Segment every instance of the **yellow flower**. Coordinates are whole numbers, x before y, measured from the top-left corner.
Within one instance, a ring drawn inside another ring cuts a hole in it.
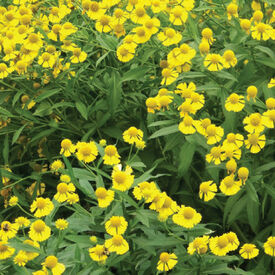
[[[72,63],[80,63],[85,61],[87,57],[87,53],[86,53],[82,51],[81,50],[80,48],[76,48],[72,50],[73,55],[70,59]]]
[[[192,93],[196,91],[196,87],[195,83],[191,82],[189,84],[185,83],[181,83],[177,85],[177,90],[175,90],[175,93],[179,94],[184,98],[191,98]]]
[[[240,254],[242,258],[247,259],[251,259],[257,257],[259,253],[259,248],[258,250],[254,244],[247,243],[243,245],[240,249],[239,254]]]
[[[227,147],[228,146],[235,146],[239,148],[242,147],[244,141],[244,137],[240,134],[229,133],[226,138],[223,142],[223,148]]]
[[[133,40],[135,43],[142,44],[150,40],[151,36],[150,30],[149,32],[148,29],[143,26],[138,26],[140,27],[136,27],[131,31],[134,33],[133,38]]]
[[[225,156],[223,148],[220,146],[215,146],[217,147],[212,147],[209,154],[206,155],[206,160],[208,163],[213,162],[214,162],[215,165],[219,165],[222,161],[224,161],[226,157]]]
[[[267,108],[270,110],[271,109],[275,109],[275,98],[269,97],[271,98],[267,98],[265,103]]]
[[[171,28],[167,28],[162,32],[161,31],[158,35],[158,38],[162,43],[164,46],[168,46],[179,43],[181,40],[182,39],[182,35],[178,32]]]
[[[93,235],[91,236],[90,237],[90,241],[94,243],[97,243],[97,237]]]
[[[69,193],[67,198],[67,202],[70,204],[73,204],[79,202],[79,198],[78,194],[74,193]]]
[[[209,246],[211,251],[214,255],[220,256],[224,256],[230,251],[229,248],[229,242],[227,237],[224,233],[222,236],[219,236],[210,238],[209,242]]]
[[[265,41],[271,38],[273,30],[271,26],[267,24],[261,23],[260,23],[256,25],[251,27],[251,34],[254,39],[259,40],[263,40]]]
[[[238,5],[237,5],[233,2],[231,2],[227,7],[227,12],[228,20],[231,20],[233,16],[236,17],[238,17]]]
[[[20,75],[23,74],[27,72],[28,65],[27,62],[23,61],[24,60],[19,60],[18,63],[17,61],[15,65],[14,63],[14,70],[18,72],[17,73]]]
[[[228,174],[234,174],[237,168],[237,164],[235,160],[236,159],[231,158],[233,159],[228,160],[226,164],[226,167]]]
[[[0,79],[3,79],[7,77],[13,70],[12,68],[8,68],[6,64],[4,63],[0,63]]]
[[[130,144],[134,144],[136,141],[141,140],[142,140],[143,136],[143,132],[139,129],[136,129],[138,128],[131,126],[133,127],[131,127],[125,131],[123,133],[123,140],[128,143]]]
[[[264,15],[263,14],[260,10],[258,10],[254,12],[252,18],[254,22],[255,20],[255,23],[260,23],[260,22],[263,18]]]
[[[178,262],[177,257],[174,253],[161,252],[160,257],[157,265],[157,269],[160,271],[165,271],[165,272],[170,270],[174,268],[174,267],[177,263]]]
[[[210,71],[218,71],[223,69],[223,63],[224,65],[223,57],[218,54],[207,54],[207,55],[204,60],[204,66]]]
[[[77,150],[76,155],[78,159],[78,160],[82,161],[86,163],[89,163],[95,160],[98,154],[98,150],[96,146],[95,142],[91,141],[89,143],[85,142],[78,142],[76,145]]]
[[[274,236],[270,236],[264,244],[264,251],[266,254],[274,257],[275,255],[275,238]]]
[[[50,168],[52,171],[57,172],[58,172],[59,169],[64,169],[65,167],[62,161],[60,160],[55,160],[52,164],[51,162]]]
[[[251,98],[255,101],[253,102],[257,101],[255,99],[257,95],[258,91],[257,87],[256,87],[252,85],[248,87],[246,91],[247,93],[247,100],[250,100]]]
[[[48,38],[55,41],[59,41],[57,40],[60,39],[60,33],[62,26],[63,25],[58,24],[54,24],[52,27],[51,31],[52,32],[48,33]]]
[[[15,237],[19,228],[19,226],[15,223],[11,223],[7,221],[3,221],[1,224],[0,231],[0,239],[3,241],[7,241],[7,240],[12,238]]]
[[[210,50],[210,47],[208,42],[203,40],[199,45],[199,49],[202,56],[203,55],[208,54]]]
[[[166,220],[168,217],[169,216],[173,214],[179,210],[179,207],[176,202],[172,200],[169,196],[167,196],[166,192],[162,192],[161,195],[161,197],[156,204],[156,208],[155,210],[159,213],[159,217],[160,217],[162,221]]]
[[[246,148],[250,150],[251,153],[255,154],[259,152],[264,147],[266,142],[266,138],[265,135],[261,135],[260,137],[260,134],[256,132],[257,133],[249,134],[248,135],[248,139],[246,140],[245,141]]]
[[[60,35],[60,40],[62,41],[66,39],[66,37],[74,33],[79,29],[72,24],[73,23],[67,22],[63,24],[61,29],[59,33]]]
[[[42,217],[46,216],[50,214],[54,208],[54,206],[52,202],[49,198],[45,198],[39,197],[40,198],[36,198],[36,200],[31,204],[30,209],[31,212],[35,212],[34,215],[34,216],[39,218]]]
[[[234,158],[239,160],[241,157],[241,151],[237,146],[233,145],[228,145],[226,146],[222,146],[223,150],[224,150],[224,154],[225,158],[233,159]]]
[[[105,224],[105,228],[107,233],[113,236],[116,235],[121,235],[126,231],[128,224],[124,217],[120,216],[112,216]]]
[[[4,260],[11,257],[14,254],[15,250],[15,249],[9,246],[8,247],[7,241],[1,240],[0,241],[0,260]]]
[[[21,216],[22,217],[19,217],[15,219],[15,223],[20,227],[18,228],[23,227],[28,227],[30,223],[30,220],[25,217]]]
[[[246,180],[248,179],[249,171],[246,167],[240,167],[238,170],[238,177],[242,184],[245,184]]]
[[[161,85],[169,85],[174,82],[175,82],[178,76],[178,72],[177,72],[172,69],[168,68],[164,68],[162,71],[162,78],[163,76],[161,83]]]
[[[197,213],[196,210],[191,207],[187,207],[183,205],[182,205],[178,212],[179,213],[174,214],[172,217],[173,222],[176,224],[186,228],[192,228],[200,222],[202,218],[201,214]]]
[[[109,206],[114,199],[114,191],[110,190],[107,190],[103,187],[98,187],[95,192],[95,194],[97,198],[98,202],[98,206],[101,208],[105,208]]]
[[[125,191],[129,189],[132,185],[134,181],[134,175],[130,175],[133,171],[131,167],[130,166],[126,166],[125,172],[121,170],[119,165],[117,165],[113,167],[112,178],[113,188],[121,191]]]
[[[50,270],[53,275],[58,275],[62,274],[65,270],[65,265],[61,263],[58,262],[58,258],[52,255],[51,255],[47,257],[43,263],[42,262],[43,270],[47,271],[47,269],[51,269]]]
[[[188,13],[187,12],[182,6],[178,5],[171,9],[170,14],[169,20],[171,21],[173,25],[183,25],[186,21],[188,17]]]
[[[275,78],[271,78],[268,84],[268,88],[271,88],[275,86]]]
[[[63,139],[61,143],[61,149],[60,154],[64,154],[65,157],[68,157],[75,152],[76,148],[75,145],[73,145],[70,139]]]
[[[156,192],[158,192],[155,182],[145,182],[147,181],[139,183],[136,187],[134,187],[133,193],[134,197],[138,200],[144,199],[146,203],[148,203],[152,202]]]
[[[259,133],[263,131],[264,130],[268,119],[266,117],[262,117],[260,113],[254,113],[249,116],[244,118],[243,123],[246,124],[247,124],[244,128],[247,132],[252,133]]]
[[[120,60],[122,62],[127,62],[134,58],[135,52],[135,48],[130,46],[127,44],[121,44],[117,49],[117,54],[118,60]]]
[[[196,132],[195,123],[193,122],[195,122],[192,118],[191,116],[187,115],[185,117],[184,115],[183,121],[180,122],[178,127],[180,131],[184,134],[192,134]]]
[[[120,156],[117,151],[117,148],[113,145],[109,145],[105,147],[104,152],[105,153],[103,157],[104,164],[109,165],[115,165],[120,163]]]
[[[199,237],[195,238],[192,242],[190,242],[187,249],[188,253],[188,254],[192,255],[196,252],[201,255],[201,254],[205,254],[207,252],[208,248],[209,236],[202,236],[204,237]]]
[[[102,32],[106,33],[111,31],[112,29],[111,25],[112,23],[112,18],[110,16],[103,14],[97,19],[95,26],[95,27],[97,31],[102,33]]]
[[[119,255],[125,254],[129,249],[129,246],[126,240],[120,235],[114,235],[113,237],[105,241],[105,246],[109,251],[110,252],[115,252]]]
[[[156,110],[160,109],[158,107],[158,99],[155,97],[151,97],[147,98],[147,99],[145,103],[147,108],[147,111],[150,113],[155,113],[155,109]]]
[[[18,201],[18,197],[14,196],[12,196],[9,200],[9,206],[13,206],[17,205]]]
[[[104,245],[96,245],[96,246],[89,249],[89,256],[90,256],[92,260],[103,263],[105,262],[108,256],[106,255],[109,253],[106,253],[106,249]]]
[[[226,50],[223,55],[223,66],[226,68],[235,67],[237,63],[237,58],[235,56],[234,52],[231,50]]]
[[[250,33],[250,30],[251,24],[250,20],[246,19],[240,19],[240,25],[243,30],[248,34]]]
[[[27,49],[31,50],[36,51],[38,52],[43,45],[43,40],[40,38],[43,37],[40,33],[31,33],[25,41],[24,43],[24,47]]]
[[[131,21],[137,24],[144,24],[146,20],[148,20],[150,18],[149,15],[147,15],[146,11],[143,6],[144,5],[136,5],[134,10],[131,12],[130,17]]]
[[[216,125],[212,124],[207,127],[205,132],[205,136],[207,139],[207,144],[211,145],[216,143],[220,141],[224,134],[224,132],[223,128],[219,126],[214,126]]]
[[[240,182],[234,180],[234,175],[230,175],[226,177],[221,181],[221,182],[219,187],[222,193],[228,196],[231,196],[236,194],[240,189]]]
[[[30,194],[28,195],[32,196],[35,190],[36,189],[36,193],[37,196],[43,195],[43,192],[44,194],[46,188],[45,183],[41,183],[39,184],[37,182],[34,182],[30,187],[26,188],[26,191]],[[36,187],[37,185],[38,184],[38,186],[37,190]]]
[[[200,199],[203,199],[204,201],[208,201],[212,200],[215,196],[217,191],[217,185],[211,181],[205,181],[207,182],[202,182],[200,185],[199,191],[199,195]]]
[[[64,230],[68,227],[69,223],[64,219],[63,219],[59,218],[61,219],[56,220],[55,224],[56,228],[60,230]]]
[[[104,9],[102,3],[100,2],[93,1],[89,1],[87,5],[88,5],[87,14],[88,15],[90,19],[95,20],[99,19],[106,11],[106,9]],[[84,1],[83,2],[84,4]]]
[[[212,45],[215,40],[213,37],[213,31],[209,28],[204,28],[201,33],[202,35],[202,42],[206,42],[210,45]]]
[[[147,30],[150,34],[151,35],[152,35],[158,32],[158,30],[160,26],[160,22],[157,18],[153,17],[154,18],[149,18],[144,21],[143,25]]]
[[[29,232],[29,236],[33,241],[42,242],[46,240],[50,237],[51,233],[51,229],[45,223],[45,222],[40,219],[34,221],[31,225]]]
[[[39,257],[39,253],[36,252],[24,251],[26,256],[27,256],[28,261],[30,261],[37,257],[38,255]],[[24,241],[23,243],[39,249],[40,247],[39,243],[35,242],[36,241],[28,240],[29,239],[25,240]]]
[[[43,54],[39,56],[38,60],[38,64],[41,65],[42,65],[43,68],[53,68],[54,65],[56,61],[56,58],[54,56],[47,52],[44,52]]]
[[[28,259],[25,252],[21,250],[20,250],[16,256],[15,256],[13,260],[15,264],[17,264],[19,266],[25,266],[28,261]]]
[[[229,232],[224,235],[227,237],[228,241],[229,242],[228,247],[230,251],[233,251],[237,249],[240,243],[236,234],[237,233],[231,232]]]
[[[208,118],[204,118],[206,119],[196,120],[195,122],[195,126],[197,130],[197,132],[204,136],[208,136],[206,134],[206,130],[209,125],[211,125],[211,120]]]
[[[69,195],[75,191],[75,186],[71,183],[68,184],[64,182],[62,182],[57,185],[57,192],[54,196],[54,199],[61,203],[66,201],[67,200]]]

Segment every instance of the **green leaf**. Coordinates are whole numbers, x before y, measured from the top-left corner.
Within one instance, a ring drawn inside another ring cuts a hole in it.
[[[259,200],[257,192],[254,186],[250,181],[249,179],[246,183],[245,187],[246,187],[247,194],[250,200],[257,204],[259,204]]]
[[[264,53],[268,55],[273,61],[274,63],[275,61],[275,54],[270,48],[262,46],[256,46],[255,49],[259,50]]]
[[[188,20],[187,18],[188,23],[187,27],[189,28],[191,35],[196,42],[199,43],[200,39],[200,35],[198,30],[198,26],[197,21],[196,23],[189,12],[188,14]]]
[[[28,124],[26,122],[26,124],[19,128],[14,134],[12,140],[12,145],[15,143],[23,130]]]
[[[238,79],[230,73],[225,71],[217,71],[216,73],[215,71],[215,76],[220,77],[218,78],[233,80],[234,82],[238,82]]]
[[[94,192],[94,190],[91,184],[88,180],[84,179],[79,179],[79,182],[80,188],[83,193],[89,197],[95,197]]]
[[[50,115],[52,112],[51,108],[51,104],[50,103],[45,101],[40,104],[39,105],[36,110],[33,114],[35,116],[43,117],[47,115]]]
[[[142,81],[144,80],[144,76],[146,75],[150,68],[146,66],[142,66],[140,67],[136,67],[138,68],[131,69],[123,74],[123,75],[120,81],[121,83],[127,81],[133,80]]]
[[[259,204],[255,203],[254,201],[249,198],[247,200],[247,215],[249,223],[251,227],[255,234],[256,232],[257,234],[257,230],[259,226]]]
[[[261,58],[254,60],[258,63],[260,63],[272,68],[275,69],[275,62],[267,58]]]
[[[228,220],[227,224],[230,225],[240,217],[240,215],[247,203],[247,198],[245,195],[244,197],[236,202],[230,213],[228,217]]]
[[[189,168],[192,162],[195,151],[196,146],[186,141],[180,150],[179,157],[178,172],[179,176],[181,176],[185,175]]]
[[[266,184],[264,186],[268,194],[274,199],[275,199],[275,188]]]
[[[84,103],[80,102],[82,101],[77,101],[75,104],[77,109],[81,115],[85,120],[88,120],[88,112],[87,108]]]
[[[39,103],[40,102],[47,98],[48,98],[60,92],[61,90],[60,88],[56,88],[58,89],[48,90],[45,91],[35,98],[35,102]]]
[[[157,131],[149,137],[149,139],[153,139],[161,136],[171,135],[169,134],[175,133],[179,131],[178,126],[178,124],[170,126],[169,126],[161,129]]]
[[[96,41],[98,41],[102,47],[106,49],[111,51],[115,51],[117,47],[118,41],[116,37],[105,34],[101,35],[97,34],[96,37]]]
[[[175,120],[164,120],[160,121],[152,122],[152,123],[147,126],[149,127],[153,127],[160,126],[164,125],[171,124],[175,123]]]
[[[98,59],[96,62],[95,66],[97,67],[107,56],[110,52],[107,52],[104,54],[99,58]]]
[[[271,162],[270,162],[266,164],[260,166],[256,168],[255,173],[258,174],[258,173],[260,174],[265,171],[269,171],[271,169],[275,168],[275,161]]]
[[[138,209],[139,207],[138,205],[127,193],[119,191],[120,190],[116,190],[114,191],[122,197],[120,198],[122,198],[131,205]]]
[[[9,163],[8,158],[9,160],[9,141],[8,134],[5,135],[3,150],[3,155],[4,163],[7,164]]]
[[[117,72],[113,71],[110,81],[109,86],[109,92],[107,98],[108,104],[110,111],[111,115],[112,115],[116,112],[121,101],[122,93],[122,89],[121,85],[120,78],[119,74]]]
[[[57,130],[55,129],[47,129],[43,131],[34,136],[31,140],[31,142],[33,142],[42,138],[50,135]]]
[[[0,114],[4,115],[8,117],[15,117],[11,114],[13,113],[11,113],[7,110],[2,107],[0,107]]]

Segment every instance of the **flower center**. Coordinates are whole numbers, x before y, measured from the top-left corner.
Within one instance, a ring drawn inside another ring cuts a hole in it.
[[[232,61],[234,57],[234,52],[230,50],[229,50],[224,53],[224,57],[226,61]]]
[[[121,246],[123,243],[123,238],[119,235],[117,235],[113,237],[112,242],[115,246]]]
[[[100,23],[104,26],[109,25],[109,18],[106,16],[102,16],[100,19]]]
[[[126,176],[124,172],[120,171],[118,171],[114,176],[114,180],[119,184],[123,184],[125,182],[126,178]]]
[[[221,155],[221,148],[217,147],[213,147],[211,150],[211,153],[214,158],[219,158]]]
[[[137,128],[133,127],[130,127],[128,131],[128,134],[132,137],[136,137],[138,135],[138,131]]]
[[[202,126],[205,130],[209,125],[210,127],[211,122],[210,119],[206,118],[207,119],[203,119],[201,123]]]
[[[57,187],[58,194],[59,193],[63,194],[67,192],[68,192],[68,185],[65,183],[59,183]]]
[[[193,120],[190,116],[185,116],[184,119],[184,124],[187,126],[192,126]]]
[[[38,36],[35,34],[33,33],[29,35],[29,42],[33,43],[37,43],[39,40]]]
[[[91,155],[91,148],[89,146],[86,146],[82,147],[80,151],[82,152],[80,153],[84,156],[88,156]]]
[[[39,221],[35,221],[33,225],[34,230],[38,233],[42,233],[40,232],[44,231],[45,227],[45,223],[41,220],[37,220]]]
[[[191,219],[193,218],[195,213],[194,214],[194,210],[190,207],[186,207],[183,212],[183,215],[185,219]]]
[[[201,184],[200,187],[200,191],[204,193],[208,193],[210,190],[208,183],[205,182]]]
[[[250,144],[255,145],[259,144],[258,143],[258,136],[255,134],[253,134],[249,136],[248,139],[250,143]]]
[[[107,195],[107,190],[104,188],[103,187],[99,187],[96,191],[95,193],[97,197],[97,198],[101,199],[105,199]]]
[[[119,227],[121,225],[121,221],[119,217],[112,217],[110,221],[110,222],[113,228],[114,227]]]
[[[71,142],[69,139],[64,139],[63,141],[62,139],[61,146],[62,148],[66,150],[67,149],[69,149],[72,143]]]
[[[272,239],[267,243],[271,246],[269,247],[272,247],[272,249],[275,249],[275,238],[273,239]]]
[[[230,132],[227,136],[227,141],[230,143],[234,143],[236,140],[235,134],[231,133]]]
[[[54,16],[58,16],[59,10],[57,7],[53,7],[51,10],[51,14],[56,15]]]
[[[0,63],[0,72],[4,72],[8,69],[7,68],[6,64],[2,63]]]
[[[165,78],[169,78],[167,77],[171,76],[171,72],[170,69],[166,68],[162,70],[162,76]]]
[[[218,247],[222,249],[223,248],[225,248],[228,244],[228,240],[226,236],[221,236],[220,238],[219,236],[217,243]]]
[[[160,257],[160,261],[164,263],[168,263],[169,259],[170,261],[170,255],[166,252],[162,252],[164,253],[161,253]]]
[[[57,258],[54,256],[48,256],[45,261],[45,266],[51,269],[53,269],[55,266],[56,268],[56,266],[58,262]]]
[[[105,150],[106,155],[111,156],[109,157],[114,156],[115,156],[117,152],[117,150],[115,146],[111,145],[110,145],[106,147]]]
[[[224,184],[227,185],[225,186],[229,188],[233,186],[234,185],[234,181],[233,177],[229,177],[231,176],[227,177],[224,179]]]
[[[219,63],[220,58],[219,57],[218,55],[214,54],[211,56],[211,63],[215,64]]]
[[[38,198],[36,204],[38,209],[44,209],[46,205],[46,200],[42,198]]]
[[[77,49],[74,49],[73,54],[74,56],[79,57],[81,53],[81,50],[79,48],[75,48]]]
[[[206,132],[208,136],[215,136],[216,134],[216,129],[215,125],[210,125],[206,128]]]
[[[139,28],[136,33],[138,33],[136,34],[140,37],[146,36],[144,35],[146,34],[144,29],[140,28]]]
[[[234,93],[230,95],[229,100],[231,104],[237,104],[239,100],[239,96],[235,93]]]
[[[7,251],[8,251],[8,246],[1,244],[1,241],[0,243],[0,252],[3,253]]]
[[[60,32],[61,28],[62,27],[58,24],[57,26],[57,24],[52,27],[52,31],[56,34],[58,34]]]
[[[119,51],[122,56],[127,56],[129,52],[128,49],[124,48],[121,48],[120,51]]]
[[[258,114],[252,114],[250,117],[250,121],[253,126],[258,126],[260,124],[261,118]]]
[[[166,36],[169,38],[173,38],[175,35],[175,31],[172,29],[168,29],[166,32]]]
[[[139,17],[143,17],[145,14],[145,10],[142,8],[137,8],[135,13],[137,13],[135,14]]]

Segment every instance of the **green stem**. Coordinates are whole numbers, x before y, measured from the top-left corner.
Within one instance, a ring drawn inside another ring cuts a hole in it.
[[[20,209],[22,211],[27,215],[33,218],[35,218],[35,216],[33,216],[33,215],[29,213],[25,210],[18,204],[17,205]]]

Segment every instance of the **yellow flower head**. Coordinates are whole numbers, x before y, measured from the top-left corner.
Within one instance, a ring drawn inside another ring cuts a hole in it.
[[[169,46],[174,44],[178,44],[181,40],[182,39],[182,35],[178,32],[171,28],[166,28],[162,33],[161,31],[158,35],[158,38],[162,43],[165,46]]]
[[[0,231],[0,239],[4,241],[8,241],[7,240],[12,238],[15,237],[19,228],[19,226],[15,223],[11,223],[7,221],[3,221],[1,224]]]
[[[135,52],[135,47],[133,47],[127,44],[121,44],[117,49],[117,54],[118,60],[122,62],[127,62],[134,58]]]
[[[138,200],[144,199],[146,203],[148,203],[152,202],[155,195],[158,191],[155,182],[145,182],[147,181],[139,183],[136,187],[134,187],[133,193],[134,197]]]
[[[13,206],[17,205],[18,201],[18,197],[14,196],[12,196],[9,200],[9,206]]]
[[[274,236],[270,236],[264,244],[264,251],[266,254],[274,257],[275,255],[275,238]]]
[[[258,133],[254,133],[252,134],[248,134],[248,137],[246,141],[245,139],[245,145],[248,150],[250,150],[251,153],[255,154],[259,152],[264,147],[266,142],[266,138],[265,135],[261,135]]]
[[[1,240],[0,243],[0,260],[4,260],[11,257],[14,254],[15,250],[15,249],[9,246],[8,247],[7,241]]]
[[[59,169],[63,169],[65,168],[64,163],[60,160],[55,160],[52,164],[51,162],[50,168],[52,171],[57,172],[58,172]]]
[[[63,139],[61,143],[61,149],[60,154],[64,154],[65,157],[68,157],[75,152],[76,148],[73,144],[70,139]]]
[[[236,234],[237,233],[231,232],[227,233],[224,235],[227,237],[229,244],[229,250],[232,251],[236,250],[238,247],[240,243]]]
[[[216,147],[212,147],[209,154],[206,155],[206,161],[209,163],[214,162],[215,165],[219,165],[221,162],[225,160],[226,156],[225,156],[223,148],[220,146],[214,146]]]
[[[204,60],[204,66],[210,71],[218,71],[223,69],[224,60],[222,56],[218,54],[207,54],[207,55]]]
[[[195,121],[191,116],[187,115],[186,114],[181,122],[180,122],[178,127],[180,131],[184,134],[194,134],[196,131],[195,125]]]
[[[22,217],[19,217],[15,219],[15,223],[20,227],[18,228],[24,227],[28,227],[30,223],[30,220],[25,217],[21,216]]]
[[[64,219],[63,219],[59,218],[61,219],[56,220],[55,224],[56,228],[60,230],[64,230],[68,227],[69,223]]]
[[[103,263],[105,262],[108,256],[106,255],[108,254],[104,245],[96,245],[96,246],[89,249],[89,256],[90,256],[92,260]]]
[[[257,247],[253,244],[247,243],[243,245],[240,249],[239,254],[240,254],[242,258],[247,259],[251,259],[257,257],[259,253],[259,249],[257,249]]]
[[[105,228],[107,233],[113,236],[116,235],[121,235],[126,231],[128,224],[124,217],[120,216],[112,216],[105,224]]]
[[[51,255],[47,257],[43,263],[42,262],[43,270],[47,269],[51,270],[52,274],[60,274],[64,273],[65,269],[65,265],[63,264],[58,262],[58,258],[52,255]]]
[[[15,256],[13,260],[15,264],[17,264],[19,266],[25,266],[28,261],[28,257],[26,255],[25,251],[20,250],[16,256]]]
[[[109,206],[114,199],[114,191],[110,190],[107,190],[103,187],[98,187],[95,192],[95,194],[97,198],[98,202],[98,206],[101,208],[105,208]]]
[[[45,223],[45,222],[39,219],[35,221],[31,224],[31,226],[29,232],[29,236],[33,241],[42,242],[46,240],[50,237],[51,233],[51,229]]]
[[[118,154],[117,149],[115,145],[109,145],[104,148],[105,155],[103,157],[103,163],[107,165],[115,165],[120,163],[120,155]]]
[[[178,262],[177,257],[174,253],[161,252],[160,257],[157,265],[157,269],[160,271],[165,271],[165,272],[170,270],[174,268],[174,267],[177,263]]]
[[[91,141],[89,143],[85,142],[78,142],[76,145],[77,150],[76,155],[78,159],[78,160],[82,161],[86,163],[89,163],[95,160],[98,154],[98,150],[96,146],[95,142]]]
[[[127,165],[125,171],[122,171],[120,165],[117,165],[113,167],[112,178],[113,188],[121,191],[125,191],[129,189],[132,185],[134,181],[134,175],[131,175],[132,171],[133,172],[131,167]]]
[[[54,196],[54,199],[61,203],[66,201],[68,199],[69,195],[75,192],[75,187],[72,183],[68,183],[62,182],[57,185],[57,192]]]
[[[226,68],[235,67],[237,63],[237,58],[235,56],[234,52],[231,50],[226,50],[223,55],[223,66]]]
[[[231,20],[233,16],[236,17],[238,17],[238,8],[237,4],[236,4],[233,2],[231,2],[227,7],[227,12],[228,20]]]
[[[228,196],[231,196],[236,194],[240,189],[240,182],[234,180],[234,175],[230,175],[226,177],[221,181],[220,185],[219,189],[220,187],[221,192]]]
[[[27,256],[28,261],[30,261],[37,257],[38,255],[39,257],[39,253],[36,252],[24,251],[26,256]],[[39,243],[35,242],[36,241],[28,240],[28,239],[23,242],[23,243],[39,249],[40,247]]]
[[[211,181],[205,181],[207,182],[202,182],[200,185],[199,191],[199,195],[200,199],[203,199],[204,201],[208,201],[212,200],[215,196],[217,191],[217,185]]]
[[[192,242],[190,242],[187,249],[188,253],[188,254],[192,255],[196,252],[201,255],[201,254],[205,254],[207,252],[208,248],[209,236],[202,236],[204,237],[199,237],[195,238]]]
[[[257,87],[256,87],[252,85],[248,87],[246,91],[247,93],[247,100],[253,99],[255,103],[256,100],[255,99],[257,95],[258,91]]]
[[[130,128],[123,132],[123,140],[128,143],[130,144],[134,144],[136,141],[141,140],[142,140],[143,136],[143,132],[139,129],[138,129],[135,127],[130,127]]]
[[[126,240],[120,235],[114,235],[113,237],[105,241],[105,246],[109,251],[110,252],[115,252],[119,255],[125,254],[129,249],[129,246]]]
[[[46,216],[50,214],[54,208],[54,206],[52,202],[49,198],[45,198],[39,197],[40,198],[36,198],[36,199],[31,205],[30,210],[31,212],[35,212],[34,215],[34,216],[39,218],[42,217]]]
[[[224,256],[230,251],[229,246],[229,242],[227,237],[226,234],[221,235],[223,236],[219,236],[210,238],[209,242],[209,246],[211,251],[214,255],[220,256]]]
[[[174,223],[186,228],[192,228],[200,222],[202,218],[201,214],[197,213],[196,210],[191,207],[187,207],[183,205],[182,205],[177,213],[172,216],[172,219]]]

